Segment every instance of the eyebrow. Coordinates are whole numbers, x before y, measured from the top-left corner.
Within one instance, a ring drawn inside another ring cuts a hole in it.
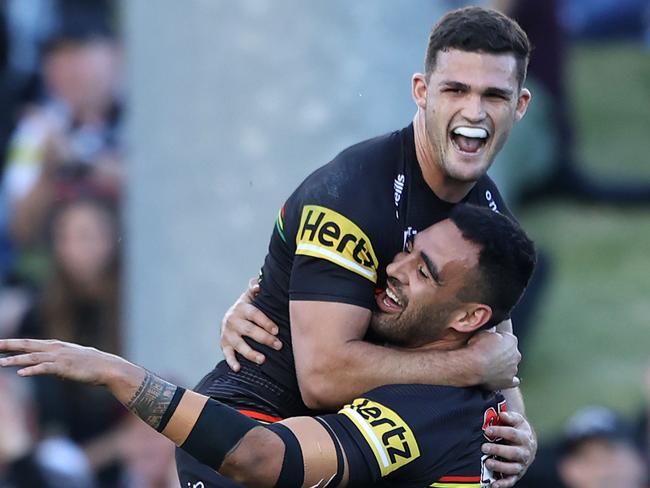
[[[494,87],[490,87],[485,90],[484,91],[484,95],[495,95],[507,98],[511,98],[512,97],[514,92],[512,91],[513,90]]]
[[[496,95],[504,97],[511,98],[514,94],[513,90],[509,89],[502,88],[496,87],[487,87],[483,92],[484,95]],[[463,91],[470,91],[470,86],[466,84],[457,81],[445,80],[440,83],[439,86],[445,88],[450,88]]]
[[[469,85],[460,82],[454,81],[446,80],[439,83],[440,88],[441,87],[445,87],[466,91],[470,89]]]
[[[431,259],[424,251],[420,251],[420,256],[424,262],[429,272],[436,283],[441,283],[439,272],[437,267]]]

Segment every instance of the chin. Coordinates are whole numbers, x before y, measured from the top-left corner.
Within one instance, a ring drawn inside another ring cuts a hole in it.
[[[487,173],[490,165],[482,164],[478,165],[472,164],[471,166],[466,163],[461,162],[448,166],[447,171],[447,176],[454,180],[465,183],[474,183]]]

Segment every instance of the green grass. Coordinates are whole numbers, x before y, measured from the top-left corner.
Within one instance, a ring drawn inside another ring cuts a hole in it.
[[[627,415],[632,415],[642,402],[642,377],[645,365],[650,357],[650,208],[628,209],[573,204],[561,201],[536,206],[520,213],[524,226],[552,259],[552,276],[526,351],[521,373],[529,416],[542,438],[552,435],[577,408],[586,404],[602,404],[610,406]],[[624,44],[608,45],[583,45],[575,48],[571,57],[571,92],[577,129],[579,157],[590,174],[605,177],[650,181],[650,57],[650,53],[639,46]]]

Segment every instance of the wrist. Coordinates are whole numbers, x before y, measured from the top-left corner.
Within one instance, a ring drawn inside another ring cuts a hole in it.
[[[111,356],[111,361],[106,370],[106,374],[103,383],[113,394],[118,400],[124,404],[128,403],[135,394],[144,380],[147,372],[142,368],[131,363],[117,356]]]
[[[464,365],[459,374],[459,378],[462,384],[460,386],[466,387],[475,386],[485,383],[485,377],[486,365],[483,356],[472,349],[471,346],[468,346],[449,353],[459,355],[460,364]]]

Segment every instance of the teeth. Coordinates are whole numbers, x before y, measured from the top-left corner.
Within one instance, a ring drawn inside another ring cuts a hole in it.
[[[484,139],[488,137],[488,133],[484,128],[468,127],[462,126],[454,129],[452,133],[459,135],[469,138],[475,138]]]
[[[386,289],[386,293],[388,297],[398,304],[399,306],[403,306],[402,305],[399,299],[390,289]]]

